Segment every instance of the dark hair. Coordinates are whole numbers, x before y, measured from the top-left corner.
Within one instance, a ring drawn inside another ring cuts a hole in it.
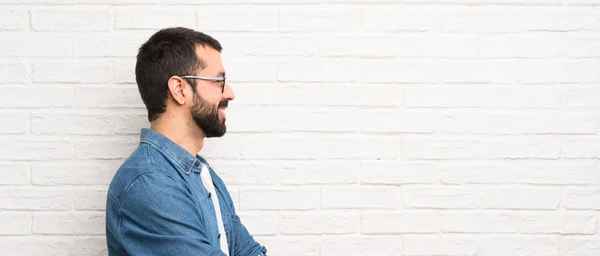
[[[147,109],[149,121],[153,121],[166,111],[166,101],[168,97],[168,87],[167,85],[169,78],[175,75],[185,75],[192,74],[199,69],[204,68],[204,64],[195,53],[196,45],[207,46],[211,47],[220,52],[222,48],[219,42],[210,36],[203,33],[186,28],[177,27],[163,29],[152,35],[139,49],[135,70],[136,80],[141,97]]]

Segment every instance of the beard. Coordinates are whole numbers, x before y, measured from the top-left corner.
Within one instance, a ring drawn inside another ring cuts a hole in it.
[[[190,110],[191,116],[194,121],[199,128],[203,130],[206,138],[215,137],[222,137],[226,132],[225,117],[222,121],[218,115],[219,107],[227,107],[228,103],[228,100],[220,100],[218,107],[209,103],[205,100],[194,90],[194,102]]]

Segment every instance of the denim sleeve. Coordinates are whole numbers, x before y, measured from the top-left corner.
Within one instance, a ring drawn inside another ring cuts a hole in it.
[[[123,248],[130,255],[214,255],[221,256],[225,255],[217,245],[211,244],[202,226],[197,213],[197,206],[192,199],[192,195],[183,183],[161,173],[145,173],[136,178],[128,187],[121,203],[119,213],[120,221],[117,228],[117,238]]]
[[[236,246],[235,255],[232,256],[266,256],[267,249],[254,240],[254,238],[250,234],[237,215],[234,215],[234,218],[232,222],[235,226],[234,228],[238,234],[239,239],[236,239],[236,244],[233,246]]]

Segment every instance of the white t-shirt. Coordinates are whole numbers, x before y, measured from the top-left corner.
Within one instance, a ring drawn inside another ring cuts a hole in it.
[[[218,227],[219,232],[220,236],[220,246],[222,251],[227,255],[229,255],[228,246],[226,235],[223,222],[219,203],[217,194],[211,177],[210,172],[206,164],[202,164],[202,168],[200,176],[203,184],[210,194],[211,192],[211,197],[215,210]]]

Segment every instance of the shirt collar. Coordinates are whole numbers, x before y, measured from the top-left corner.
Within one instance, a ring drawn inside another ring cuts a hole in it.
[[[206,160],[199,155],[193,156],[186,150],[162,134],[146,127],[141,129],[140,141],[151,145],[160,152],[173,164],[188,175],[191,171],[200,172],[203,164],[207,164]]]

